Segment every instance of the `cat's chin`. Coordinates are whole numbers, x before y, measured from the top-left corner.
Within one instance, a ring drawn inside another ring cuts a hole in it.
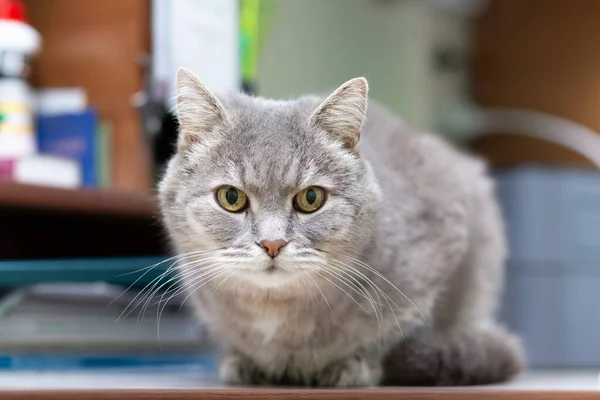
[[[269,268],[259,271],[243,272],[240,277],[240,278],[257,287],[267,289],[281,288],[293,284],[297,282],[302,272],[300,271],[290,271],[278,268]]]

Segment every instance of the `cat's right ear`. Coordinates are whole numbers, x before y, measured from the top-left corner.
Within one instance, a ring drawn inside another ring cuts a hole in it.
[[[196,75],[188,69],[181,68],[177,71],[176,78],[176,112],[179,124],[179,150],[186,150],[190,145],[201,140],[203,136],[212,133],[227,123],[227,115],[225,110],[218,98],[203,84],[200,81]]]

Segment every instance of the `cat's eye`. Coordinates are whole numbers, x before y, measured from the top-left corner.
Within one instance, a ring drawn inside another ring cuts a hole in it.
[[[248,203],[247,195],[242,191],[236,188],[230,186],[226,186],[218,189],[216,196],[217,202],[226,210],[232,212],[239,212],[245,209]]]
[[[325,201],[326,197],[325,191],[321,187],[311,186],[296,194],[294,198],[294,207],[299,211],[306,213],[311,213],[321,208]]]

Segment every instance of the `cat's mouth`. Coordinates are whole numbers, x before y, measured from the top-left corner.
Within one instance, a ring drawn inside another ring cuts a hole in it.
[[[291,271],[278,264],[274,261],[272,261],[260,272],[262,272],[268,275],[276,275],[287,274],[293,271]]]
[[[243,273],[244,278],[253,283],[257,286],[269,289],[280,287],[288,284],[297,278],[298,272],[278,266],[277,263],[272,262],[260,269],[251,272],[249,271]]]
[[[279,267],[278,267],[273,263],[272,263],[263,271],[268,274],[273,274],[279,272],[283,272],[283,270]]]

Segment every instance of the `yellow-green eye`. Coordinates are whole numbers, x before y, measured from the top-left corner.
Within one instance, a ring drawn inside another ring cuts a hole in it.
[[[315,186],[311,186],[303,190],[297,194],[294,198],[294,205],[297,210],[305,213],[309,213],[313,212],[317,210],[324,204],[325,200],[325,191],[321,188]]]
[[[246,194],[240,190],[230,186],[226,186],[218,189],[216,198],[219,204],[226,210],[232,212],[237,212],[242,211],[246,207],[248,202]]]

